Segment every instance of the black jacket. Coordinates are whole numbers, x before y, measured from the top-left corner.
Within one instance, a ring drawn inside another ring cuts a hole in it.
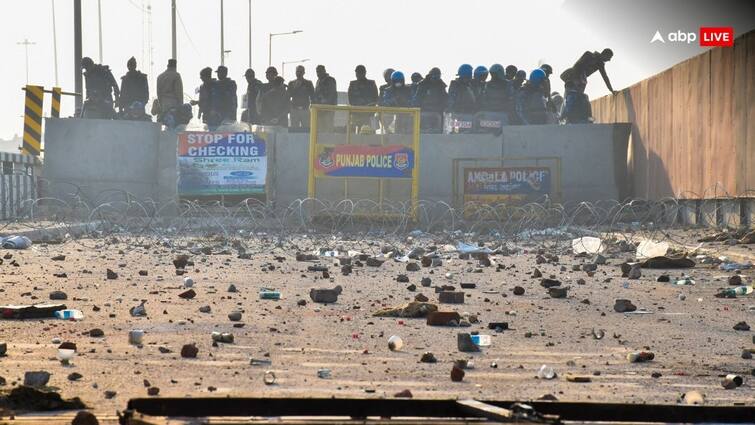
[[[426,78],[418,85],[412,105],[420,107],[422,111],[429,112],[437,112],[442,113],[447,106],[448,96],[446,89],[446,83],[439,79]]]
[[[374,80],[370,80],[365,78],[365,79],[351,80],[348,90],[348,101],[350,105],[357,106],[373,106],[377,104],[378,98],[378,90]]]
[[[337,104],[337,89],[336,80],[327,73],[323,78],[318,78],[315,88],[312,103],[318,104],[335,105]]]
[[[119,108],[124,109],[129,108],[133,102],[140,102],[146,106],[149,98],[149,93],[147,75],[137,70],[129,71],[121,78],[121,91],[119,99]]]
[[[308,109],[314,96],[314,88],[312,83],[310,80],[302,79],[303,80],[296,79],[289,82],[287,93],[291,108]]]

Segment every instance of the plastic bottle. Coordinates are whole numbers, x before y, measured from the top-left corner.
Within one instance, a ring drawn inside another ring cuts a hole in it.
[[[64,310],[59,310],[54,312],[55,317],[59,319],[68,320],[82,320],[84,317],[83,313],[79,310],[73,309],[66,309]]]
[[[538,371],[537,376],[539,379],[543,379],[550,380],[555,378],[556,374],[553,368],[549,366],[545,365],[542,365]]]

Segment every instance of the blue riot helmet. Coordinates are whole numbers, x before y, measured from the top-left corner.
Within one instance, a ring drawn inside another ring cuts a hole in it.
[[[537,85],[539,85],[544,79],[545,81],[546,76],[545,72],[541,69],[537,68],[530,73],[529,80],[530,84]]]
[[[458,69],[457,75],[462,78],[472,78],[473,74],[473,68],[471,65],[467,64],[462,64]]]
[[[496,78],[501,79],[505,79],[506,76],[504,67],[500,64],[496,63],[491,66],[489,70],[490,74]]]
[[[488,74],[488,70],[485,66],[479,65],[481,66],[478,66],[474,69],[473,74],[474,79],[478,79],[483,80],[487,79]]]
[[[403,86],[405,83],[405,79],[404,74],[400,71],[395,71],[390,75],[391,82],[393,86]]]

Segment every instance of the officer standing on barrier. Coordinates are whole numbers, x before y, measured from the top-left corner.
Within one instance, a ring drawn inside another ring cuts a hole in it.
[[[314,87],[311,81],[304,78],[305,70],[304,66],[298,65],[296,68],[296,79],[289,82],[287,92],[288,99],[290,99],[290,128],[309,128],[310,124],[310,106],[314,93]],[[281,126],[286,124],[277,124]],[[280,90],[277,86],[276,89]]]
[[[424,79],[419,84],[413,99],[412,104],[421,108],[422,112],[431,112],[442,113],[445,109],[448,102],[447,85],[441,78],[441,72],[439,68],[433,67],[428,73]]]
[[[170,115],[174,115],[183,104],[183,85],[181,75],[177,71],[177,63],[176,59],[169,59],[166,70],[157,77],[157,94],[158,106],[157,110],[158,120],[164,123],[170,121],[169,126],[176,121],[173,119],[168,119]]]
[[[516,93],[517,93],[521,90],[522,86],[525,81],[527,76],[525,71],[523,70],[518,70],[515,75],[514,79],[512,81],[512,86],[515,92]]]
[[[505,70],[501,64],[495,64],[490,67],[490,75],[491,79],[485,83],[484,89],[482,93],[481,108],[483,111],[502,112],[507,112],[507,106],[513,97],[513,92],[510,81],[506,79]]]
[[[86,82],[86,99],[82,113],[82,118],[89,118],[112,119],[115,114],[114,107],[114,98],[117,103],[120,93],[117,83],[111,71],[108,66],[94,63],[92,59],[88,57],[83,57],[81,63]]]
[[[476,98],[479,103],[482,98],[482,93],[484,89],[489,74],[488,69],[484,66],[480,65],[475,68],[473,72],[473,77],[471,85]]]
[[[141,110],[144,114],[144,105],[146,105],[149,99],[149,93],[147,75],[141,72],[136,69],[137,63],[135,58],[131,57],[127,62],[127,66],[128,72],[121,77],[121,90],[118,105],[121,113],[125,113],[126,111],[131,109],[135,102],[139,102],[142,106]]]
[[[546,124],[548,121],[548,117],[545,97],[542,90],[542,84],[545,78],[545,73],[542,69],[538,68],[530,72],[530,77],[526,84],[525,83],[518,94],[516,106],[517,117],[520,124],[526,125],[539,124]]]
[[[405,84],[405,75],[400,71],[394,71],[391,77],[391,86],[384,90],[384,96],[382,100],[382,104],[387,107],[409,107],[411,103],[411,88]],[[408,134],[411,130],[411,118],[406,114],[396,114],[394,121],[394,132],[400,134]]]
[[[584,92],[584,88],[577,86],[578,82],[573,81],[566,82],[566,90],[563,108],[560,119],[566,124],[581,124],[593,122],[591,106],[588,96]]]
[[[414,72],[411,76],[411,84],[409,85],[411,93],[411,97],[413,100],[416,96],[416,93],[419,87],[419,85],[422,81],[423,79],[422,75],[418,72]]]
[[[327,73],[323,65],[316,66],[316,73],[318,77],[315,87],[314,95],[312,100],[314,104],[333,105],[337,105],[337,84],[335,79]],[[322,131],[332,131],[334,114],[333,111],[321,111],[318,119],[318,123]]]
[[[212,68],[206,67],[200,71],[200,79],[202,83],[199,89],[199,97],[198,101],[192,101],[191,104],[199,106],[198,118],[201,118],[203,123],[207,125],[211,131],[221,124],[222,118],[216,107],[218,99],[216,81],[212,76]]]
[[[263,84],[260,80],[256,79],[254,70],[250,68],[246,70],[245,75],[244,75],[247,82],[246,103],[246,110],[242,114],[242,121],[252,124],[260,124],[259,115],[256,104],[257,98]]]
[[[510,65],[506,66],[505,71],[506,79],[510,81],[511,82],[513,81],[518,71],[518,68],[514,65]]]
[[[264,125],[288,126],[288,115],[290,108],[289,95],[286,88],[283,77],[276,76],[267,91],[262,94],[260,100],[260,117]]]
[[[350,82],[347,94],[349,104],[353,106],[375,106],[378,102],[378,89],[375,81],[366,78],[366,68],[362,65],[358,65],[355,69],[356,79]],[[351,114],[351,121],[353,126],[352,130],[359,131],[365,125],[369,125],[370,121],[371,113],[360,113],[356,112]]]
[[[455,113],[462,113],[471,114],[477,112],[477,102],[472,85],[473,69],[471,65],[467,64],[463,64],[458,69],[457,78],[451,81],[448,92],[448,102],[447,111]]]
[[[223,121],[227,121],[236,122],[237,101],[237,87],[236,82],[228,77],[228,68],[222,65],[217,68],[216,72],[218,78],[215,84],[217,89],[218,98],[217,105],[217,109]]]
[[[391,76],[395,70],[392,68],[388,68],[383,72],[383,76],[385,83],[379,87],[378,100],[381,103],[384,95],[385,88],[386,89],[391,86]]]

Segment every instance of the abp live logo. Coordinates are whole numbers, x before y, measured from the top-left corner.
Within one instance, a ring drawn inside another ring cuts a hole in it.
[[[700,46],[721,47],[730,47],[734,45],[733,27],[700,27]]]
[[[691,44],[699,40],[699,45],[703,47],[731,47],[734,43],[734,36],[733,27],[700,27],[699,34],[694,32],[687,32],[680,30],[673,32],[669,32],[665,39],[658,29],[649,43],[661,42],[665,44],[667,40],[672,43],[682,43]]]

